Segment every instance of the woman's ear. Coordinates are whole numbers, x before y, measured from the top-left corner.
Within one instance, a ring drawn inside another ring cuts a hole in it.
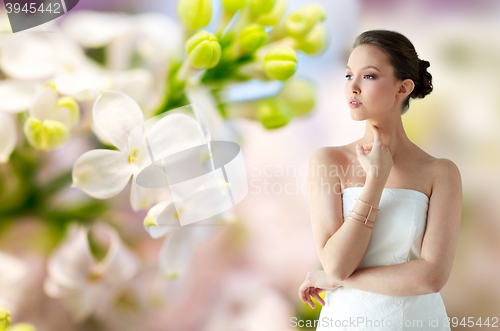
[[[398,96],[404,99],[405,98],[409,95],[410,95],[413,90],[415,86],[413,80],[409,79],[405,79],[401,84],[398,91]]]

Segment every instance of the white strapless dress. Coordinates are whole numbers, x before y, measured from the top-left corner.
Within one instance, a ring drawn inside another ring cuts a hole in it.
[[[325,291],[325,304],[322,308],[317,324],[317,330],[323,331],[330,330],[383,330],[387,331],[412,330],[450,330],[448,318],[442,298],[438,292],[425,295],[398,297],[369,292],[347,287],[340,287],[333,291]],[[397,264],[420,258],[421,246],[426,224],[429,199],[424,193],[412,189],[384,188],[381,197],[375,223],[366,252],[358,267],[371,267]],[[362,191],[363,187],[350,187],[342,190],[344,215],[348,215]]]

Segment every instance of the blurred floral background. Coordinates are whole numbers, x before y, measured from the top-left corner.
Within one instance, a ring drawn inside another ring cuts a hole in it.
[[[345,68],[355,36],[368,29],[389,29],[403,33],[413,42],[420,57],[430,62],[434,91],[423,100],[413,100],[403,120],[409,138],[432,156],[454,160],[462,174],[464,201],[461,230],[452,276],[441,292],[449,318],[456,318],[453,329],[479,329],[460,325],[463,318],[500,318],[500,209],[495,205],[500,193],[500,78],[500,2],[492,0],[431,1],[362,0],[354,1],[245,0],[113,1],[81,0],[74,9],[62,17],[32,29],[12,35],[5,7],[0,7],[0,302],[0,331],[8,318],[11,322],[10,330],[292,330],[290,318],[316,320],[321,308],[312,309],[298,298],[298,289],[310,269],[321,269],[313,244],[305,186],[308,158],[318,147],[344,145],[363,136],[365,123],[352,121],[344,98]],[[172,204],[169,192],[142,189],[131,180],[142,168],[139,151],[127,147],[127,133],[142,121],[192,103],[199,105],[200,118],[209,139],[234,141],[241,145],[246,166],[249,188],[248,196],[235,208],[217,216],[218,226],[185,229],[160,226],[160,212]]]

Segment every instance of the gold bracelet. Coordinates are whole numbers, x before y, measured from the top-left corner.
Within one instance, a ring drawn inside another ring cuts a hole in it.
[[[368,205],[373,208],[378,209],[376,210],[380,211],[380,209],[376,208],[373,206],[359,199],[355,198],[355,200],[359,201]]]
[[[366,224],[365,223],[358,220],[350,216],[347,217],[350,218],[367,227],[371,229],[373,228],[373,227]]]
[[[377,208],[376,208],[373,206],[359,199],[355,198],[355,200],[366,204],[370,206],[370,211],[369,209],[368,216],[366,218],[368,219],[370,215],[373,208],[374,208],[379,211],[381,210]]]
[[[365,221],[362,221],[355,218],[354,219],[361,223],[363,223],[363,224],[367,225],[369,224]],[[351,218],[353,218],[352,215]]]
[[[354,210],[349,211],[351,214],[351,212],[355,214],[356,215],[360,216],[366,219],[367,220],[364,222],[366,225],[366,221],[367,221],[374,223],[375,223],[375,221],[369,220],[368,217],[366,217],[353,211]]]

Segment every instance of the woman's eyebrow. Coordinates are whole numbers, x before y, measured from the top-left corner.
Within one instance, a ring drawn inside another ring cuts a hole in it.
[[[362,68],[361,69],[361,70],[369,68],[373,68],[380,72],[380,70],[374,66],[368,65],[370,66],[366,66]],[[349,66],[346,66],[346,70],[347,69],[351,70]]]

